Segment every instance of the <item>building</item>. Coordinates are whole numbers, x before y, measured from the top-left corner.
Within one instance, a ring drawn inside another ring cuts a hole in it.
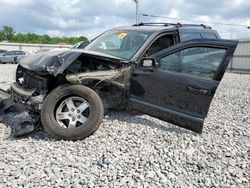
[[[232,72],[249,73],[250,73],[250,38],[246,39],[239,39],[239,43],[235,51],[234,56],[228,67],[228,71]]]

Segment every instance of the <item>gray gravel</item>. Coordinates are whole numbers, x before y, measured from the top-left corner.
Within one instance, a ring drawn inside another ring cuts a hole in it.
[[[82,141],[73,142],[55,140],[41,131],[25,138],[15,139],[10,134],[10,127],[0,123],[0,187],[52,187],[150,187],[250,187],[250,75],[227,74],[218,89],[210,109],[209,115],[205,122],[205,127],[202,135],[193,133],[149,116],[132,112],[112,111],[106,116],[99,130],[92,136]],[[0,87],[7,87],[6,83],[11,81],[13,65],[0,65]]]

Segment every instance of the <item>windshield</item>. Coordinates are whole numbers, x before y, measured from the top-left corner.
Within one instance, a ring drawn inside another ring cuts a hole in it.
[[[130,60],[144,43],[149,37],[152,33],[147,31],[127,31],[115,30],[111,30],[106,32],[100,36],[91,43],[85,48],[87,50],[99,52],[103,53],[117,57],[127,60]]]

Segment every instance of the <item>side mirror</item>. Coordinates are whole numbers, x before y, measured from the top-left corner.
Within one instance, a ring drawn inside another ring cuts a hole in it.
[[[154,58],[145,58],[141,59],[140,63],[140,67],[143,69],[149,70],[153,70],[156,66],[156,62]]]

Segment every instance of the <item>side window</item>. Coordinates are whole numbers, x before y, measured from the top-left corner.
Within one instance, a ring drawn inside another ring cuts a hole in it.
[[[14,53],[12,52],[8,52],[4,55],[9,56],[14,55]]]
[[[25,53],[21,51],[17,51],[16,54],[17,55],[25,55]]]
[[[164,71],[171,72],[193,76],[207,79],[211,79],[213,78],[225,55],[226,51],[225,49],[216,48],[208,47],[190,47],[174,53],[160,59],[159,64],[159,69]]]
[[[180,36],[182,42],[183,42],[195,39],[201,39],[202,38],[200,33],[182,33]]]
[[[206,32],[208,33],[202,33],[202,37],[206,39],[217,39],[217,37],[214,33],[210,33]]]
[[[173,35],[165,35],[163,36],[162,36],[155,40],[151,46],[149,47],[144,56],[145,57],[147,57],[158,52],[171,46],[175,44],[175,36]]]

